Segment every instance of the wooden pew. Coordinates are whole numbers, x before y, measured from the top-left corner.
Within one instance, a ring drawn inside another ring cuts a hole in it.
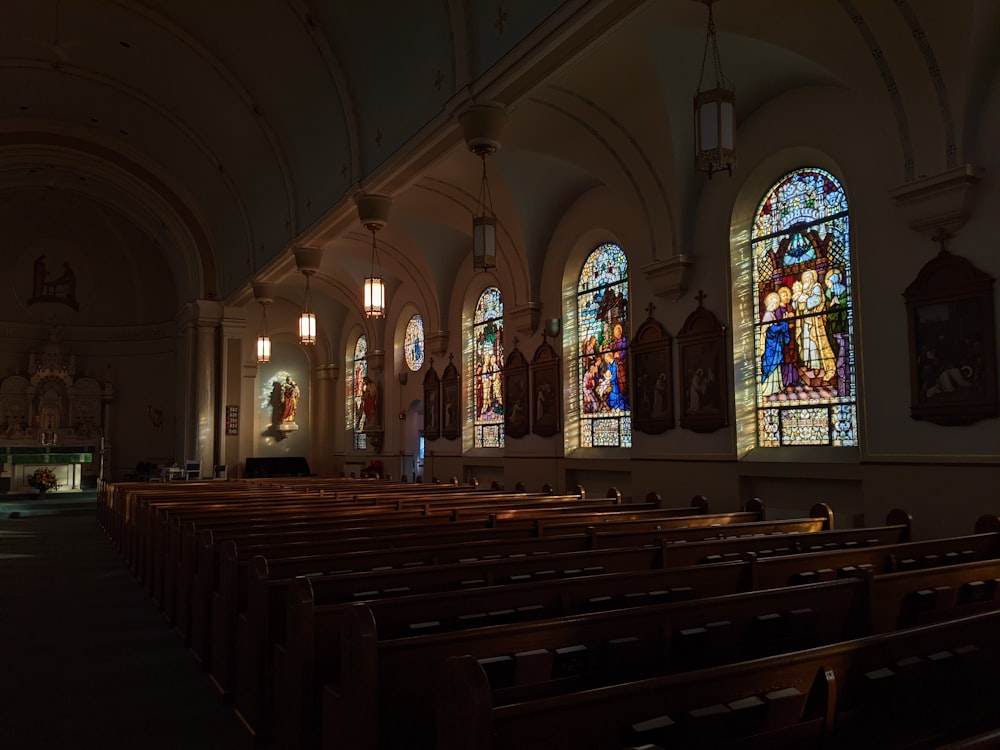
[[[671,528],[687,528],[733,524],[760,516],[763,512],[749,511],[735,513],[676,515],[676,509],[663,509],[655,520],[605,520],[606,514],[568,513],[553,514],[551,522],[543,516],[507,519],[498,519],[495,515],[466,523],[459,521],[415,521],[399,524],[386,523],[336,529],[340,525],[335,519],[325,528],[316,520],[302,528],[270,531],[226,528],[219,532],[219,540],[214,530],[201,531],[196,553],[193,527],[185,527],[185,540],[176,570],[175,582],[166,582],[167,600],[172,586],[176,591],[177,604],[172,618],[182,636],[187,637],[192,626],[192,600],[197,599],[201,614],[198,620],[202,636],[208,637],[211,627],[205,628],[213,594],[218,588],[221,540],[234,540],[240,549],[262,545],[292,545],[299,542],[329,540],[332,549],[343,551],[397,547],[418,542],[422,544],[442,544],[472,541],[510,540],[547,536],[593,537],[596,530],[609,534],[614,532],[648,536]],[[799,519],[798,523],[817,524],[821,519]],[[778,522],[779,527],[790,522]]]
[[[235,681],[237,685],[237,705],[245,721],[254,732],[263,734],[267,732],[266,702],[262,697],[266,684],[266,677],[260,677],[266,669],[270,640],[268,633],[274,630],[275,617],[267,613],[276,600],[272,595],[263,595],[257,598],[265,611],[254,618],[255,624],[248,624],[242,635],[237,636],[237,651],[243,655],[239,660],[241,665],[234,678],[223,669],[222,680],[217,679],[217,684],[223,691]],[[550,552],[561,547],[557,542],[570,542],[569,550],[591,549],[599,533],[591,529],[587,535],[535,539],[534,551]],[[647,541],[661,543],[663,536],[669,534],[680,538],[688,534],[704,535],[704,529],[699,527],[680,527],[676,529],[648,531]],[[484,541],[466,540],[453,547],[451,561],[462,560],[461,555],[474,553],[485,554]],[[528,540],[514,541],[502,539],[494,541],[494,547],[513,552]],[[356,540],[348,539],[338,542],[332,539],[322,543],[332,549],[356,549]],[[438,544],[441,540],[424,535],[421,540],[432,542],[433,554],[441,554]],[[389,540],[368,540],[360,546],[384,546]],[[804,521],[799,519],[783,522],[798,529]],[[390,556],[398,558],[406,553],[406,549],[395,549]],[[816,529],[823,523],[822,519],[809,519]],[[222,634],[217,632],[216,636],[221,644]],[[679,520],[670,517],[664,523]],[[605,524],[601,528],[613,527],[613,524]],[[452,535],[446,533],[446,539],[453,539]],[[231,560],[235,553],[229,555]]]
[[[382,537],[392,534],[426,534],[436,526],[454,533],[461,529],[483,529],[495,526],[492,514],[484,512],[461,519],[448,514],[432,515],[422,512],[413,517],[391,510],[356,509],[333,500],[331,505],[311,504],[276,510],[264,515],[241,515],[239,505],[225,516],[225,520],[213,523],[202,518],[198,523],[191,519],[192,515],[200,517],[197,512],[180,512],[174,515],[162,514],[158,524],[170,538],[161,545],[167,548],[163,563],[159,568],[161,575],[154,590],[163,592],[158,600],[184,636],[188,637],[191,617],[189,608],[199,570],[209,570],[210,582],[202,586],[215,586],[215,561],[210,568],[203,568],[199,560],[199,541],[213,545],[215,539],[238,539],[271,538],[283,533],[290,539],[314,537],[326,533],[349,536],[352,530],[360,534],[377,524]],[[525,535],[533,532],[533,523],[526,518],[519,527],[512,526],[504,532],[508,535]],[[557,505],[553,497],[538,498],[542,502],[554,512],[567,506]],[[517,501],[527,505],[533,503],[532,498]],[[571,497],[562,500],[572,502]]]
[[[705,555],[678,555],[703,546],[715,551],[710,560],[741,560],[756,550],[796,552],[806,547],[817,547],[888,544],[909,538],[909,523],[858,530],[816,531],[811,533],[765,534],[691,542],[658,534],[660,546],[645,545],[610,549],[565,552],[535,548],[529,552],[507,547],[497,551],[470,550],[466,544],[449,555],[448,548],[430,547],[359,553],[302,555],[291,557],[270,557],[259,553],[251,563],[239,557],[233,541],[224,543],[220,560],[219,587],[213,598],[212,629],[213,633],[212,674],[217,688],[226,696],[236,689],[235,664],[237,660],[260,672],[275,643],[284,641],[287,591],[293,578],[305,575],[316,577],[337,572],[373,571],[371,581],[357,590],[381,590],[411,586],[398,575],[413,569],[457,561],[466,564],[465,580],[483,579],[489,586],[506,576],[522,576],[546,567],[556,567],[560,570],[601,566],[608,572],[679,566],[675,560],[697,560]],[[549,561],[543,564],[533,560],[544,554]],[[485,573],[475,573],[474,565],[483,566]],[[805,544],[810,537],[820,544]],[[280,555],[284,550],[279,547],[274,552]],[[390,586],[380,579],[394,582]]]
[[[397,559],[397,564],[404,564],[407,560],[426,564],[492,557],[502,554],[515,555],[556,554],[561,552],[600,549],[616,549],[626,543],[636,545],[662,545],[665,540],[704,539],[707,534],[719,538],[726,535],[795,532],[822,529],[827,522],[824,516],[807,519],[787,519],[783,521],[725,525],[717,527],[681,527],[647,531],[642,534],[615,532],[591,527],[586,535],[512,540],[474,540],[442,545],[440,538],[427,547],[395,548],[388,557]],[[259,671],[262,633],[266,633],[276,618],[265,615],[271,604],[266,604],[257,625],[245,628],[251,636],[237,638],[238,649],[252,666],[247,668]],[[317,559],[309,562],[310,569],[304,572],[353,569],[357,566],[345,560],[323,563]],[[217,684],[225,695],[235,679],[226,673],[227,663]],[[249,718],[261,715],[261,709],[244,706],[248,723],[256,727],[262,722]],[[293,543],[284,548],[284,552],[309,551]],[[381,552],[356,552],[346,551],[336,555],[377,555]],[[386,565],[385,557],[376,562],[369,557],[369,567]],[[275,596],[260,596],[258,601],[275,603]],[[222,632],[215,632],[217,642],[222,643],[227,636]],[[245,690],[245,694],[257,694],[260,690]],[[627,542],[618,542],[621,536],[627,536]],[[348,543],[348,550],[353,549],[353,543]],[[322,542],[330,550],[329,542]],[[235,559],[235,551],[228,556]]]
[[[776,556],[815,551],[823,549],[866,547],[907,542],[912,541],[912,521],[907,512],[897,509],[887,513],[885,525],[848,529],[790,532],[785,534],[751,535],[739,539],[727,538],[724,546],[720,547],[717,538],[669,545],[665,550],[666,565],[686,565],[719,562],[728,559],[742,559],[752,554],[759,559]]]
[[[159,557],[166,560],[167,569],[184,555],[185,534],[193,546],[201,530],[221,530],[225,528],[258,529],[273,531],[284,525],[314,528],[322,517],[330,523],[340,526],[347,525],[348,519],[356,517],[389,517],[393,511],[389,507],[376,508],[370,501],[360,504],[355,501],[326,498],[294,498],[294,502],[275,503],[265,498],[248,503],[241,498],[221,508],[214,502],[207,505],[189,503],[159,504],[155,526],[150,533],[155,537],[153,546],[168,551]],[[414,502],[399,506],[400,512],[409,507],[414,519],[432,516],[432,509],[453,511],[456,522],[463,509],[510,509],[537,505],[552,508],[579,503],[588,507],[591,501],[581,501],[578,496],[518,495],[482,493],[443,496],[439,494],[413,496]],[[406,513],[401,512],[394,517],[405,520]],[[448,518],[442,513],[438,521]],[[479,514],[480,520],[489,514]],[[464,515],[473,517],[471,512]]]
[[[748,654],[763,649],[790,650],[803,644],[800,638],[785,639],[786,648],[756,624],[797,611],[806,622],[803,634],[810,645],[827,644],[861,635],[865,621],[866,581],[844,580],[785,589],[758,591],[552,619],[393,639],[381,639],[371,605],[356,604],[345,612],[339,665],[330,664],[327,653],[316,653],[320,684],[329,684],[323,707],[324,748],[433,747],[433,689],[438,672],[446,657],[469,654],[482,659],[547,648],[559,661],[559,686],[595,687],[610,679],[633,679],[673,671],[684,654],[674,643],[686,631],[711,623],[728,623],[727,635]],[[308,747],[311,739],[296,732],[313,727],[315,719],[306,713],[301,722],[282,722],[277,744],[284,747]],[[622,675],[609,668],[609,653],[622,643],[636,644]],[[321,690],[314,682],[276,691],[276,710],[304,690],[315,691],[313,702],[319,700]],[[288,645],[309,643],[309,638],[289,637]]]
[[[856,748],[929,747],[975,731],[985,722],[996,722],[996,707],[1000,701],[1000,651],[996,635],[1000,628],[1000,612],[990,612],[782,655],[541,698],[531,698],[529,688],[493,689],[481,664],[470,655],[450,657],[443,665],[436,707],[437,750],[526,750],[587,747],[596,750],[654,745],[671,748],[712,747],[742,748],[797,747]],[[953,749],[995,747],[996,734],[982,733],[987,746],[956,741]],[[324,689],[324,704],[336,702],[333,686]]]
[[[365,533],[374,528],[381,538],[418,529],[420,538],[427,539],[436,529],[450,534],[460,529],[471,530],[503,527],[505,532],[513,530],[516,535],[534,533],[546,518],[572,519],[578,525],[618,522],[635,522],[647,519],[665,519],[680,516],[682,509],[660,509],[646,508],[626,510],[621,506],[596,504],[596,507],[563,505],[494,509],[490,506],[462,508],[464,515],[460,517],[457,508],[451,508],[451,515],[407,517],[404,511],[393,510],[363,517],[347,514],[320,515],[305,522],[266,528],[255,525],[245,528],[238,525],[213,528],[210,532],[202,532],[200,550],[194,548],[195,527],[187,527],[175,581],[179,591],[175,617],[182,632],[186,632],[190,622],[192,645],[199,651],[203,650],[210,631],[212,598],[219,592],[228,602],[232,613],[233,594],[222,591],[226,574],[221,569],[224,558],[216,541],[217,535],[229,542],[240,541],[239,549],[254,548],[257,553],[263,548],[279,549],[291,540],[351,538],[354,533]],[[294,536],[300,530],[304,535]],[[187,599],[191,596],[190,609]]]
[[[877,633],[955,617],[966,613],[1000,608],[1000,559],[985,559],[932,568],[909,570],[875,576],[870,616],[872,631]]]
[[[462,581],[417,595],[401,586],[376,592],[363,587],[378,585],[378,579],[391,582],[391,575],[373,577],[357,573],[318,579],[295,578],[288,587],[288,597],[294,599],[296,586],[309,586],[313,604],[311,613],[286,611],[271,601],[273,613],[284,612],[289,622],[283,623],[273,616],[264,633],[253,633],[247,624],[259,622],[252,604],[240,630],[241,656],[238,669],[237,706],[247,723],[264,733],[268,724],[266,715],[269,697],[265,649],[286,644],[292,654],[290,670],[298,672],[312,668],[293,642],[305,626],[299,625],[304,618],[313,622],[312,628],[323,628],[322,640],[335,645],[343,610],[361,599],[378,608],[378,598],[392,599],[393,606],[380,621],[380,633],[384,636],[431,629],[432,623],[425,622],[432,611],[438,629],[457,629],[518,619],[538,619],[603,608],[603,597],[631,596],[633,605],[698,595],[705,596],[746,589],[746,567],[734,564],[680,570],[645,569],[599,574],[599,568],[560,570],[529,583],[510,582],[484,588],[476,581],[458,591]],[[399,584],[410,583],[416,589],[426,588],[438,573],[481,575],[482,568],[465,571],[466,566],[448,566],[415,571]],[[277,690],[292,677],[275,676],[273,682]],[[638,561],[655,550],[631,550]],[[535,561],[539,568],[546,567],[542,561]]]
[[[934,616],[941,618],[959,616],[966,613],[997,608],[1000,604],[1000,559],[963,563],[937,568],[867,576],[861,598],[852,605],[869,607],[862,627],[855,619],[852,626],[868,633],[886,632],[895,628],[905,614],[908,601],[920,591],[941,589],[946,586],[956,592],[984,582],[990,596],[967,596],[967,601],[957,598]],[[389,677],[402,669],[402,682],[420,681],[419,677],[410,677],[408,655],[402,665],[392,660],[383,665],[382,634],[384,613],[402,605],[403,599],[392,602],[369,602],[366,606],[371,620],[363,622],[366,629],[359,637],[352,629],[351,614],[344,615],[340,672],[340,695],[349,709],[339,716],[365,715],[372,710],[369,705],[352,705],[365,693],[379,704],[380,723],[385,725],[387,716],[381,711],[420,700],[418,696],[395,693],[400,677]],[[688,608],[702,619],[680,622],[675,612],[670,621],[674,629],[674,643],[684,645],[673,653],[672,668],[689,669],[732,658],[739,643],[733,633],[745,632],[737,623],[740,606],[737,600],[744,593],[676,603],[667,607]],[[836,616],[812,605],[806,606],[794,598],[796,590],[824,584],[805,584],[801,586],[752,592],[761,595],[769,592],[784,598],[785,606],[757,622],[760,632],[771,632],[774,639],[768,646],[759,641],[758,648],[788,649],[790,635],[799,630],[807,633],[813,644],[827,642],[815,634],[815,628],[825,626],[824,618]],[[296,622],[297,631],[293,631],[290,612],[287,663],[294,666],[296,657],[292,651],[302,643],[315,643],[317,652],[329,653],[322,637],[316,640],[316,630],[309,634],[308,627]],[[350,668],[351,660],[359,660],[359,649],[369,648],[369,666],[377,665],[376,676],[360,677]],[[405,650],[407,644],[420,644],[419,638],[434,638],[430,636],[390,638],[383,640]],[[517,653],[518,648],[496,648],[492,655]],[[438,637],[445,639],[450,635],[468,635],[471,631],[443,632]],[[373,688],[364,679],[380,681],[391,680]],[[730,613],[717,608],[728,604],[735,607]],[[326,666],[335,675],[337,665],[326,662]],[[645,663],[656,665],[656,660],[647,656]],[[580,615],[577,625],[584,619],[596,615]],[[488,633],[496,628],[486,627],[479,630]],[[372,735],[365,733],[365,741],[372,741]],[[621,610],[618,614],[627,617],[628,610]],[[294,685],[288,695],[296,695]],[[481,657],[490,653],[473,652]],[[799,640],[797,648],[807,644]],[[729,623],[723,628],[718,623]],[[347,609],[348,614],[357,610]],[[380,692],[383,687],[388,695]]]
[[[228,518],[234,523],[249,525],[254,523],[274,525],[281,520],[305,522],[326,510],[358,515],[390,510],[374,508],[374,502],[320,495],[307,495],[284,491],[279,494],[245,496],[240,494],[212,497],[206,500],[199,498],[194,503],[190,497],[178,502],[175,498],[153,500],[147,504],[147,512],[153,513],[149,531],[143,535],[152,538],[152,544],[162,549],[176,548],[174,542],[179,546],[183,528],[188,525],[209,528],[223,525]],[[421,491],[406,487],[406,492],[415,494],[419,491],[420,505],[413,508],[454,502],[457,496],[452,490],[445,494],[439,490]],[[498,499],[527,505],[528,499],[475,494],[462,492],[463,502],[487,502]],[[538,502],[555,502],[556,498],[536,496]],[[562,496],[570,500],[576,500],[576,496]]]
[[[825,548],[803,553],[764,557],[752,556],[748,557],[753,569],[752,576],[754,588],[780,587],[850,576],[864,575],[870,571],[877,574],[943,566],[951,566],[957,563],[1000,558],[1000,532],[995,532],[904,543],[844,548]],[[824,552],[818,557],[814,552]]]
[[[597,568],[612,572],[662,567],[662,549],[654,546],[591,551],[506,556],[435,564],[434,557],[448,555],[442,547],[426,547],[341,554],[270,558],[257,554],[249,561],[239,559],[235,543],[230,541],[223,545],[218,590],[213,597],[212,627],[213,643],[211,666],[213,679],[224,696],[235,690],[237,683],[235,664],[238,660],[246,671],[259,672],[265,670],[275,643],[284,641],[288,590],[293,580],[300,576],[347,581],[353,592],[377,590],[381,592],[455,589],[482,581],[484,585],[522,579],[548,566],[559,566],[559,570]]]
[[[289,558],[290,569],[271,581],[270,561],[261,564],[252,583],[260,590],[244,595],[240,587],[242,568],[238,568],[238,553],[231,541],[224,544],[220,559],[219,588],[213,596],[213,637],[220,659],[212,667],[217,687],[227,696],[238,682],[234,665],[237,658],[245,667],[248,682],[259,687],[262,681],[257,677],[268,660],[275,637],[268,634],[283,632],[286,591],[292,577],[326,572],[461,562],[466,563],[509,556],[526,558],[541,555],[554,555],[601,549],[624,553],[628,548],[619,545],[617,532],[595,527],[586,535],[536,538],[519,540],[467,541],[451,544],[359,552],[335,552],[336,546],[328,541],[319,542],[324,554],[310,554],[310,548],[284,543],[271,550],[279,554],[304,553]],[[718,528],[686,527],[647,531],[642,536],[627,534],[629,544],[650,548],[657,557],[662,557],[659,549],[665,542],[704,538],[706,534],[755,534],[787,530],[799,533],[808,528],[819,530],[825,521],[820,517],[812,519],[789,519],[784,521],[726,525]],[[246,717],[256,717],[262,713],[259,699],[252,701],[257,708],[244,706]],[[244,687],[244,695],[260,695],[260,688]],[[247,603],[247,614],[244,618],[237,610],[244,598]],[[233,639],[232,622],[237,621],[237,637]],[[269,553],[268,547],[258,548],[249,551]],[[255,726],[260,720],[248,719],[248,723]],[[232,653],[235,640],[237,654]]]
[[[212,649],[198,655],[205,660],[211,655],[211,668],[224,694],[231,687],[225,674],[228,665],[224,656],[218,660],[223,664],[216,665],[215,653],[225,654],[225,645],[228,641],[235,648],[232,637],[236,630],[239,615],[245,611],[249,599],[247,591],[250,579],[249,570],[252,560],[262,552],[281,554],[286,547],[279,542],[274,545],[253,545],[254,556],[242,555],[234,540],[228,539],[218,548],[217,570],[214,576],[196,575],[192,596],[192,647],[198,652],[205,639],[211,637]],[[488,516],[501,521],[514,517],[539,518],[558,512],[563,518],[580,515],[562,507],[499,511]],[[287,572],[282,576],[287,579],[302,574],[335,569],[339,563],[332,560],[303,560],[300,555],[293,565],[295,573]],[[611,510],[622,506],[599,506],[587,512],[605,517],[633,520],[662,512],[658,510]],[[385,559],[394,559],[396,555],[387,555]],[[401,511],[391,511],[395,517]],[[487,514],[487,510],[475,511]],[[320,541],[320,549],[326,542]]]
[[[373,480],[340,480],[340,489],[332,489],[325,485],[315,488],[262,487],[242,481],[220,483],[212,482],[181,487],[172,484],[158,485],[144,485],[127,494],[125,512],[128,522],[124,528],[126,556],[131,561],[135,556],[139,565],[145,561],[140,548],[152,530],[152,524],[161,510],[184,507],[194,510],[210,501],[210,506],[220,511],[227,505],[243,507],[255,502],[263,509],[271,508],[281,510],[288,500],[295,502],[306,500],[330,502],[339,498],[346,504],[352,502],[359,505],[363,502],[354,499],[364,487],[378,487],[379,496],[419,493],[423,497],[441,497],[458,493],[467,494],[475,491],[475,485],[422,485],[418,488],[404,483],[377,483]]]

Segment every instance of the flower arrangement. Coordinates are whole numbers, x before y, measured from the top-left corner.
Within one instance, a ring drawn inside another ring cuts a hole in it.
[[[50,468],[44,467],[40,467],[27,477],[27,483],[41,493],[57,488],[59,485],[54,473]]]

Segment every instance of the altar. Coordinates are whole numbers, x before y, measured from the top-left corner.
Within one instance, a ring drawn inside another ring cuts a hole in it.
[[[0,380],[0,493],[35,493],[27,480],[36,469],[46,467],[55,474],[58,487],[50,492],[74,492],[95,487],[102,468],[101,460],[108,455],[103,451],[112,395],[110,376],[104,384],[87,374],[78,375],[75,356],[60,344],[57,329],[53,326],[48,339],[41,351],[28,351],[26,367]]]
[[[70,446],[21,446],[0,446],[0,462],[2,462],[4,475],[10,478],[10,492],[17,494],[37,492],[26,480],[37,468],[46,467],[52,470],[59,485],[50,493],[81,491],[85,465],[93,462],[97,447],[92,445]]]

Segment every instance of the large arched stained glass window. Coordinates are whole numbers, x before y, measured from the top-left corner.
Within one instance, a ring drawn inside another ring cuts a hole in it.
[[[582,447],[631,447],[631,415],[628,378],[629,292],[627,258],[621,247],[609,242],[596,248],[588,257],[578,280],[577,299],[579,346],[578,372],[580,380],[580,426]]]
[[[803,168],[785,175],[768,192],[758,210],[751,236],[753,270],[756,382],[757,435],[759,447],[798,445],[854,446],[858,444],[853,338],[852,277],[847,197],[840,183],[829,173],[819,168]]]
[[[354,351],[351,381],[352,395],[348,413],[352,415],[353,445],[356,450],[363,450],[367,448],[367,436],[364,431],[367,418],[365,398],[369,384],[367,356],[368,346],[367,337],[363,334],[358,337]]]
[[[404,334],[403,352],[405,361],[408,368],[415,372],[420,370],[424,362],[424,328],[422,318],[419,314],[414,314],[408,322]]]
[[[473,380],[472,395],[474,402],[474,447],[504,447],[502,390],[503,342],[503,305],[501,291],[496,287],[489,287],[480,295],[475,310],[473,322]]]

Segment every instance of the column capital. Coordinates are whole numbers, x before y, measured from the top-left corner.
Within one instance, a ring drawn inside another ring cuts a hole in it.
[[[340,367],[336,364],[327,364],[317,366],[315,369],[317,380],[334,381],[338,380]]]

